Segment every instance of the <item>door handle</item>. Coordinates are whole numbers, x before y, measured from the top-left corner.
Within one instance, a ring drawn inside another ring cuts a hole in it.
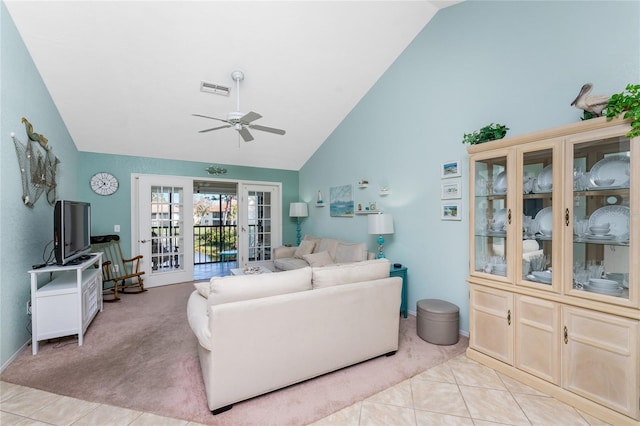
[[[149,241],[147,240],[141,240],[138,242],[142,243],[146,243]]]

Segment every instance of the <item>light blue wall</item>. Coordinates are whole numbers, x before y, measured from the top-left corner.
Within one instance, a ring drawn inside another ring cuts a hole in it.
[[[469,1],[441,10],[299,172],[301,199],[314,200],[319,189],[327,199],[330,186],[354,184],[355,202],[375,201],[394,217],[395,233],[387,239],[386,254],[393,261],[409,267],[409,309],[415,312],[417,299],[441,298],[460,306],[462,330],[468,331],[468,221],[466,214],[461,222],[440,221],[440,164],[451,159],[463,161],[463,208],[467,206],[467,154],[461,140],[463,135],[492,122],[507,123],[512,135],[577,121],[582,114],[570,105],[583,83],[592,82],[597,94],[621,92],[627,83],[640,83],[640,2],[505,2]],[[350,218],[330,218],[328,208],[312,208],[304,224],[304,232],[367,242],[371,250],[376,248],[375,237],[367,235],[367,220],[365,216]],[[379,185],[390,187],[392,194],[385,197],[377,196]],[[357,189],[356,181],[367,178],[371,184],[365,189]]]
[[[44,134],[61,162],[58,168],[58,198],[88,201],[92,203],[92,234],[113,233],[113,224],[120,224],[124,250],[130,253],[130,174],[136,173],[176,175],[207,178],[211,177],[203,170],[212,163],[185,162],[78,152],[4,4],[0,0],[0,109],[2,113],[0,119],[0,361],[0,367],[5,366],[22,346],[30,340],[30,319],[26,312],[26,303],[30,299],[29,270],[33,264],[43,263],[43,250],[48,255],[53,234],[53,209],[42,196],[32,209],[21,204],[22,190],[19,166],[10,133],[14,132],[24,144],[27,139],[21,118],[26,117],[33,125],[36,132]],[[220,165],[230,170],[224,178],[253,181],[283,182],[283,243],[295,243],[295,222],[288,217],[288,204],[298,200],[298,171],[292,171]],[[96,171],[110,171],[119,178],[121,187],[115,195],[108,197],[96,196],[89,188],[89,179]]]
[[[83,201],[91,202],[92,208],[92,235],[113,234],[113,225],[118,224],[122,227],[120,233],[123,250],[130,254],[131,221],[130,217],[131,205],[130,197],[131,189],[130,180],[133,173],[181,176],[208,179],[212,178],[204,169],[212,163],[190,162],[126,156],[81,152],[78,174],[79,195]],[[228,173],[219,177],[227,179],[253,181],[282,182],[283,230],[283,243],[295,243],[295,222],[288,217],[288,204],[298,199],[298,171],[293,171],[215,164],[227,169]],[[89,182],[91,176],[100,171],[108,171],[119,179],[119,190],[114,194],[106,197],[97,195],[90,189]]]
[[[12,131],[23,144],[28,140],[21,119],[25,116],[32,124],[36,132],[44,134],[57,157],[61,160],[57,175],[59,197],[75,198],[77,192],[76,181],[78,152],[36,68],[17,31],[3,1],[0,5],[0,108],[2,112],[0,120],[0,320],[1,327],[0,348],[0,366],[4,364],[30,337],[28,329],[30,322],[26,310],[26,303],[30,298],[30,281],[27,272],[33,264],[43,263],[43,252],[53,237],[53,209],[42,195],[32,209],[22,204],[22,188],[20,170],[11,135]]]

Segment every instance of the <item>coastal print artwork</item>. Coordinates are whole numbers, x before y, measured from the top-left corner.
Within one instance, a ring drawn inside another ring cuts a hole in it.
[[[461,202],[448,202],[446,203],[442,203],[441,208],[441,220],[446,220],[461,221]]]
[[[343,186],[330,187],[330,216],[335,217],[350,217],[354,216],[353,185],[343,185]]]
[[[448,161],[441,164],[441,178],[443,179],[447,178],[460,177],[461,175],[461,171],[459,161]]]

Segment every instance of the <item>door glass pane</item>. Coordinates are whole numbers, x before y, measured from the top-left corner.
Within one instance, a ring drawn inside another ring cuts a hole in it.
[[[552,268],[553,231],[552,193],[553,171],[552,166],[553,152],[551,148],[538,151],[526,152],[523,156],[523,186],[522,190],[523,234],[523,255],[522,264],[523,278],[533,282],[548,285],[552,284],[551,272]]]
[[[573,250],[574,288],[593,294],[629,298],[629,210],[631,194],[629,187],[630,179],[630,141],[624,136],[574,145],[574,227]]]
[[[507,220],[507,175],[506,156],[492,159],[477,161],[475,167],[475,270],[502,276],[507,276],[506,262]]]
[[[184,255],[183,250],[183,237],[181,231],[183,227],[183,191],[181,187],[163,186],[151,186],[151,235],[152,253],[151,257],[152,273],[171,271],[182,269]]]
[[[266,191],[248,191],[248,223],[249,227],[248,238],[248,251],[249,261],[271,260],[271,234],[272,230],[271,221],[271,213],[272,209],[271,202],[272,198],[270,192]]]

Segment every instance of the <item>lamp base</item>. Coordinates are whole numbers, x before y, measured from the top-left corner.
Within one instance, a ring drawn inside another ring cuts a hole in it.
[[[380,259],[381,258],[386,258],[385,254],[384,253],[384,243],[385,241],[382,235],[379,235],[377,239],[378,245],[378,253],[376,254],[376,258]]]
[[[301,242],[301,223],[299,218],[297,218],[297,225],[296,229],[297,233],[297,246],[299,246]]]

